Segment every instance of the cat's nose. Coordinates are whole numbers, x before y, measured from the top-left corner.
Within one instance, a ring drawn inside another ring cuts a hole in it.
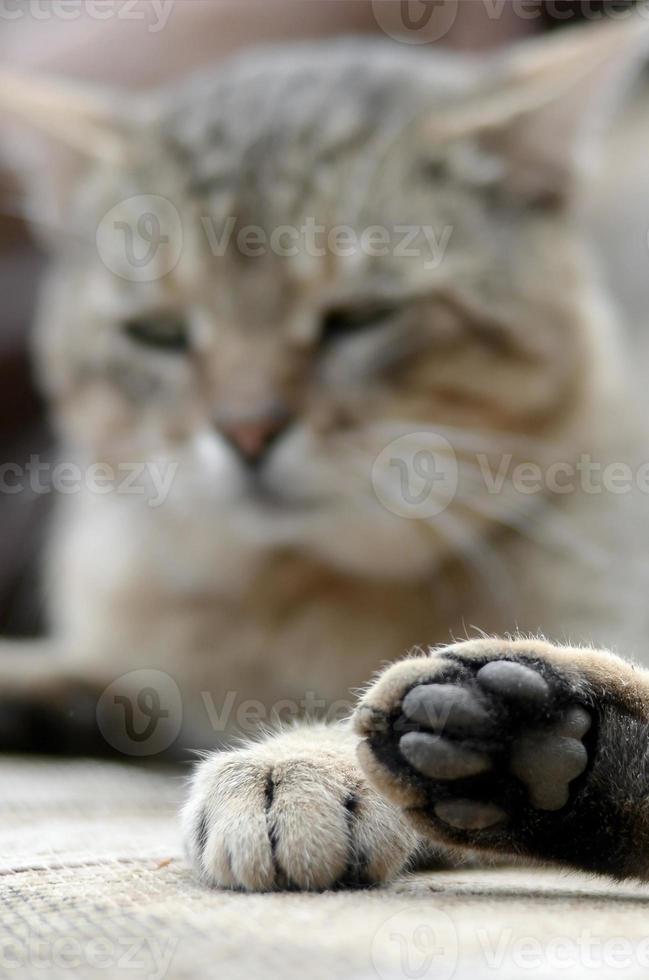
[[[288,427],[292,417],[286,408],[276,408],[271,412],[253,416],[239,417],[233,416],[216,418],[216,424],[220,432],[247,464],[254,465],[258,464],[279,436]]]

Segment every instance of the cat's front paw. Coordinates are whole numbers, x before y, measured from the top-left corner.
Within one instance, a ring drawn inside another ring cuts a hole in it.
[[[446,844],[560,861],[584,868],[622,873],[633,866],[625,852],[636,805],[641,808],[644,776],[636,793],[627,788],[629,772],[640,772],[628,739],[639,745],[639,755],[645,758],[647,725],[633,667],[605,652],[572,650],[537,641],[483,640],[457,644],[425,657],[410,658],[391,666],[361,700],[355,719],[356,732],[363,738],[358,750],[363,769],[380,792],[403,809],[418,830]]]
[[[348,732],[323,726],[311,726],[287,732],[241,750],[213,754],[198,767],[183,816],[187,853],[201,880],[212,886],[253,891],[284,889],[318,890],[374,884],[394,878],[416,850],[416,836],[398,810],[371,789],[356,762],[356,739]]]

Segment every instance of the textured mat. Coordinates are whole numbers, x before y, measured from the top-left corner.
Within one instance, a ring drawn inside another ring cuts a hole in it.
[[[261,980],[265,978],[339,978],[345,980],[462,980],[496,976],[505,980],[603,977],[646,978],[649,974],[649,886],[612,884],[583,876],[526,869],[450,872],[412,876],[384,889],[316,895],[287,894],[254,896],[205,890],[194,882],[182,859],[174,812],[183,788],[183,776],[106,763],[5,759],[0,764],[0,977],[69,978],[179,978],[214,977],[220,980]]]

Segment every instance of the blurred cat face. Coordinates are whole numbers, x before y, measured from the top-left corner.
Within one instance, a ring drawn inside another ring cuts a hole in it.
[[[407,87],[396,104],[389,79],[378,75],[346,119],[335,101],[325,102],[316,129],[298,114],[242,120],[240,104],[228,108],[227,85],[208,126],[192,123],[191,112],[172,119],[154,145],[143,145],[130,171],[95,172],[77,197],[72,219],[92,241],[100,228],[99,248],[75,246],[61,256],[44,298],[41,335],[43,372],[67,437],[99,460],[174,460],[180,463],[166,508],[199,515],[207,529],[222,519],[256,546],[302,549],[336,565],[366,574],[415,576],[457,545],[457,524],[481,534],[490,520],[479,499],[489,489],[476,477],[478,453],[487,453],[494,466],[516,439],[525,459],[539,458],[534,447],[569,427],[580,395],[583,349],[580,279],[566,220],[557,200],[540,191],[525,192],[515,187],[508,150],[471,134],[435,140],[426,129],[418,100]],[[433,468],[451,460],[458,487],[428,487],[441,504],[414,521],[403,516],[404,475],[420,446]],[[366,104],[371,92],[380,110],[373,121]],[[429,433],[441,435],[433,455],[427,447]],[[413,121],[403,124],[405,104]]]

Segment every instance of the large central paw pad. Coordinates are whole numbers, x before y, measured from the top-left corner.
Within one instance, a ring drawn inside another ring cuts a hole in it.
[[[356,726],[366,739],[361,758],[387,794],[411,809],[426,810],[447,827],[466,832],[495,830],[506,827],[521,808],[549,812],[561,810],[570,801],[571,783],[588,768],[588,752],[582,740],[592,725],[587,709],[558,695],[556,688],[535,667],[509,659],[493,660],[485,664],[440,658],[419,661],[422,679],[413,683],[413,662],[405,662],[403,684],[378,681],[378,697],[372,701],[372,692],[359,713]]]
[[[581,739],[591,727],[590,715],[580,706],[569,707],[554,723],[542,728],[531,729],[514,744],[510,760],[511,771],[526,785],[532,805],[537,809],[553,811],[563,808],[569,800],[569,784],[586,770],[588,759],[587,751]]]

